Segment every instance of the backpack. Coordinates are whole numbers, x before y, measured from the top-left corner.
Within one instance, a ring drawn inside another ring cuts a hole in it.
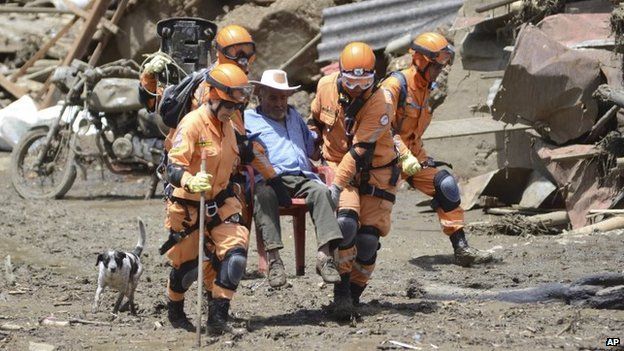
[[[163,95],[160,103],[158,107],[158,111],[162,118],[164,124],[171,128],[176,128],[181,119],[190,112],[191,99],[198,86],[204,81],[207,70],[201,70],[201,71],[190,74],[182,80],[179,84],[169,86],[163,91]]]
[[[397,79],[399,81],[400,85],[400,91],[399,95],[398,106],[396,107],[405,107],[406,103],[407,89],[407,83],[405,75],[400,71],[394,71],[387,75],[387,77],[393,77]]]

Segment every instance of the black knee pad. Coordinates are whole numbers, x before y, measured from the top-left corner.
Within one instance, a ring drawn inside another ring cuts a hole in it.
[[[227,252],[224,258],[220,263],[220,266],[218,270],[215,284],[216,284],[226,289],[232,290],[236,290],[240,281],[244,275],[247,258],[247,253],[245,249],[241,248],[236,248]]]
[[[188,289],[192,282],[196,280],[197,270],[197,259],[192,261],[188,261],[180,265],[179,269],[172,268],[169,279],[169,288],[173,291],[177,293],[185,293]],[[191,280],[188,276],[194,274],[195,274],[195,279]],[[190,283],[187,282],[190,280]]]
[[[432,202],[432,206],[434,209],[441,208],[446,212],[451,211],[459,207],[461,201],[459,188],[455,179],[447,170],[440,170],[434,177],[435,194]]]
[[[343,238],[339,245],[339,249],[346,249],[352,247],[355,243],[355,239],[358,228],[358,222],[359,220],[357,212],[349,209],[342,209],[338,211],[337,219]]]
[[[357,250],[356,261],[361,264],[370,265],[376,263],[377,251],[380,247],[379,239],[380,235],[379,231],[376,227],[370,226],[362,226],[358,232],[356,236],[355,243]]]

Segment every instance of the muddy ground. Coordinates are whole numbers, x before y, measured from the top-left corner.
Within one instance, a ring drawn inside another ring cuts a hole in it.
[[[249,332],[235,341],[226,336],[212,341],[205,349],[275,350],[353,350],[402,349],[389,341],[397,341],[425,350],[471,350],[604,349],[607,337],[624,337],[624,311],[598,310],[568,305],[561,301],[521,304],[492,301],[436,301],[413,297],[413,284],[469,288],[481,290],[530,287],[552,282],[568,283],[589,274],[600,272],[622,272],[624,265],[624,236],[622,231],[576,236],[521,237],[471,234],[471,245],[493,251],[503,261],[476,268],[462,268],[452,264],[450,243],[441,233],[434,213],[414,205],[424,198],[412,191],[403,191],[399,196],[393,215],[393,232],[383,239],[375,274],[363,297],[365,304],[360,310],[361,319],[341,325],[328,317],[327,308],[333,291],[314,272],[314,237],[310,234],[307,241],[306,277],[295,277],[292,237],[288,218],[283,221],[286,248],[282,252],[289,276],[289,285],[279,290],[270,289],[266,281],[256,274],[257,254],[252,243],[246,277],[239,288],[231,312],[238,324],[246,326]],[[7,172],[8,153],[0,155],[0,197],[4,200],[0,210],[0,260],[11,254],[15,284],[9,286],[4,266],[0,272],[0,327],[21,327],[17,330],[0,330],[0,349],[27,350],[31,342],[52,344],[59,350],[172,350],[191,349],[196,334],[170,329],[167,324],[165,305],[165,286],[168,269],[157,250],[165,235],[162,225],[164,213],[162,199],[141,200],[147,183],[141,178],[126,179],[105,174],[103,182],[99,173],[91,173],[89,182],[78,180],[65,201],[22,201],[11,188]],[[112,248],[131,250],[137,239],[136,216],[141,216],[147,224],[148,242],[142,258],[145,270],[136,295],[139,308],[137,317],[122,312],[115,318],[110,314],[115,295],[110,291],[104,293],[100,313],[90,313],[96,286],[97,270],[95,266],[97,253]],[[105,323],[101,325],[42,326],[38,321],[50,315],[65,321],[74,318]],[[193,316],[196,290],[192,289],[186,311]],[[468,221],[485,220],[480,210],[467,213]]]

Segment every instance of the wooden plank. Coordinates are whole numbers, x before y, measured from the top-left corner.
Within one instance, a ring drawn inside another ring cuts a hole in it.
[[[40,13],[63,14],[72,14],[72,11],[63,10],[59,10],[55,8],[43,7],[28,7],[6,6],[0,6],[0,13]]]
[[[89,64],[96,66],[103,51],[106,47],[111,37],[111,33],[106,33],[102,39],[98,44],[90,58]],[[116,25],[121,19],[128,5],[129,0],[121,0],[118,4],[117,8],[111,19],[111,22]]]
[[[79,17],[75,16],[43,46],[23,65],[22,65],[18,71],[11,75],[10,80],[14,82],[21,76],[25,74],[28,68],[34,65],[35,62],[44,57],[48,50],[55,45],[58,40],[66,34],[77,21]]]
[[[86,50],[94,35],[97,29],[98,24],[105,13],[111,0],[95,0],[91,8],[88,19],[85,22],[84,26],[81,30],[81,35],[77,38],[63,61],[62,65],[70,65],[75,58],[81,58],[86,52]],[[49,78],[44,85],[42,91],[45,95],[41,104],[39,107],[43,108],[51,106],[53,97],[56,90],[54,86],[50,86],[51,82]]]
[[[491,119],[486,117],[484,118],[477,117],[475,118],[470,118],[450,120],[432,121],[423,136],[423,140],[439,139],[474,135],[485,134],[508,131],[523,130],[530,129],[530,126],[519,123],[513,125]]]
[[[4,76],[5,75],[0,74],[0,86],[3,88],[12,95],[18,99],[27,94],[27,90],[19,86],[12,82]]]
[[[81,17],[86,20],[89,18],[89,13],[77,6],[69,0],[62,0],[65,6],[76,15]],[[114,34],[117,34],[120,30],[118,26],[107,19],[103,17],[101,20],[102,25],[109,31]]]

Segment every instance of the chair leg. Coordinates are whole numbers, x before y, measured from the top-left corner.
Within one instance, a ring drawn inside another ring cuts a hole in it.
[[[293,231],[295,247],[296,273],[299,277],[305,275],[305,230],[306,232],[305,223],[305,211],[302,211],[293,216]]]
[[[255,228],[256,244],[259,258],[258,267],[258,272],[266,275],[268,266],[266,253],[262,236],[261,230],[256,225]]]

